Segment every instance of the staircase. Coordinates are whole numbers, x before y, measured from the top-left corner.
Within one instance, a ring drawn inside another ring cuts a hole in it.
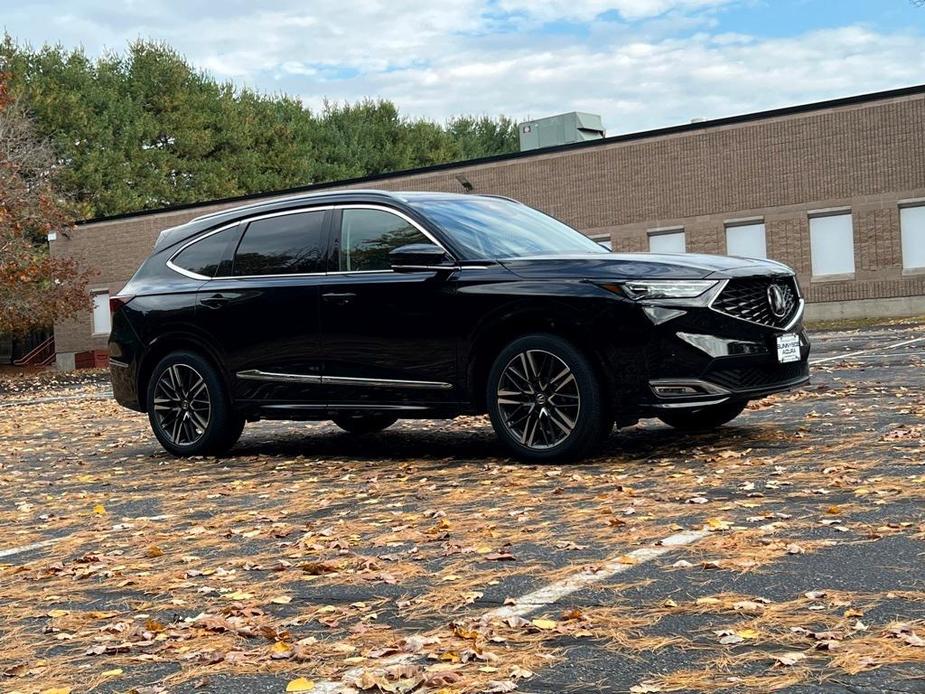
[[[25,355],[20,358],[13,361],[13,365],[20,366],[34,367],[41,366],[47,366],[53,363],[56,355],[54,338],[52,335],[40,343],[33,349]]]

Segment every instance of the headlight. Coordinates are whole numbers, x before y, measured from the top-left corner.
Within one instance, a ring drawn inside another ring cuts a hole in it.
[[[695,298],[700,296],[715,286],[718,282],[714,280],[627,280],[618,282],[602,284],[602,287],[611,291],[622,294],[633,300],[654,299],[676,299]]]

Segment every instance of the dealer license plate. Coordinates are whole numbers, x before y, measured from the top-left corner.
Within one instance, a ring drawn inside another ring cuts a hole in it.
[[[797,361],[801,359],[800,348],[800,337],[796,334],[789,333],[777,336],[777,354],[779,363],[787,363]]]

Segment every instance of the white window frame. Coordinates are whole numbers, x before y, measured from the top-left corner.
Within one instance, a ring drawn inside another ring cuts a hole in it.
[[[906,228],[904,221],[904,213],[914,210],[925,218],[925,200],[906,203],[901,203],[899,207],[902,263],[903,272],[914,274],[925,273],[925,219],[922,220],[922,227],[914,230]],[[916,252],[912,252],[913,236],[922,248]],[[921,258],[921,262],[910,263],[910,257]]]
[[[686,230],[683,226],[677,227],[670,227],[647,230],[647,236],[648,252],[653,253],[662,252],[652,250],[652,238],[662,236],[681,236],[682,240],[682,253],[687,253],[687,241]]]
[[[851,208],[839,208],[835,209],[811,211],[807,214],[809,230],[811,275],[812,281],[837,281],[855,278],[857,265],[856,258],[854,216]],[[826,254],[821,252],[822,240],[814,241],[813,228],[815,220],[831,219],[837,217],[847,217],[849,222],[848,242],[850,243],[850,257],[851,265],[850,270],[846,269],[835,272],[817,272],[817,260]]]
[[[603,242],[606,242],[610,244],[608,250],[613,251],[613,241],[611,235],[608,234],[604,235],[596,235],[588,237],[593,240],[599,244],[603,245]]]
[[[747,255],[742,257],[753,257],[763,259],[768,259],[767,246],[767,231],[766,224],[763,218],[755,218],[757,219],[745,220],[727,221],[724,225],[725,245],[726,255],[739,255],[731,252],[729,240],[730,232],[741,232],[747,229],[754,229],[757,231],[760,227],[761,243],[763,250],[762,255]]]
[[[111,332],[111,315],[109,311],[109,306],[110,292],[108,288],[104,289],[103,288],[90,290],[92,304],[91,317],[91,335],[94,337],[108,336]],[[107,328],[104,332],[98,330],[97,319],[97,306],[96,302],[98,296],[105,296],[105,301],[104,305]]]

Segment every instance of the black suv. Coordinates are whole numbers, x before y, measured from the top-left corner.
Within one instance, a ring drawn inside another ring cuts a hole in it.
[[[714,428],[736,417],[750,400],[806,383],[810,346],[801,325],[803,302],[792,270],[771,261],[703,255],[613,254],[567,225],[509,198],[420,192],[342,191],[279,199],[215,213],[162,232],[152,253],[112,303],[111,368],[115,398],[124,406],[147,413],[155,435],[166,450],[177,455],[221,454],[236,442],[246,421],[265,419],[333,420],[342,429],[359,435],[382,430],[401,418],[441,418],[488,412],[497,435],[515,455],[529,460],[574,459],[587,453],[614,428],[653,416],[678,429]]]

